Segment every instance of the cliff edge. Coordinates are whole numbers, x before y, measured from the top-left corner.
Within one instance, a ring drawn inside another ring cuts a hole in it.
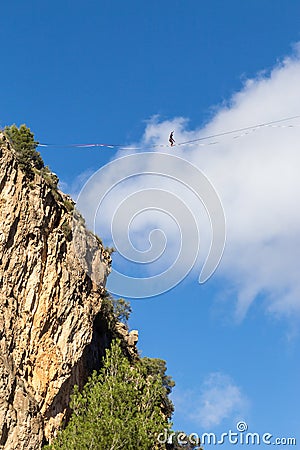
[[[17,161],[15,152],[5,135],[0,132],[0,449],[7,450],[17,449],[36,450],[42,447],[43,442],[50,441],[68,413],[68,403],[74,384],[82,386],[93,369],[99,368],[100,360],[111,340],[113,331],[102,310],[106,293],[105,286],[106,278],[110,271],[110,255],[98,239],[84,228],[84,224],[80,222],[83,251],[88,252],[91,245],[97,266],[97,284],[93,283],[79,263],[74,250],[72,236],[73,206],[70,198],[52,187],[43,176],[36,171],[30,180]],[[125,343],[127,331],[121,331]]]

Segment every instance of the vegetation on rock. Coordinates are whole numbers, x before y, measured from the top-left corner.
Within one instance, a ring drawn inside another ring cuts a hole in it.
[[[106,318],[106,319],[110,324],[111,330],[114,330],[116,322],[121,322],[125,324],[128,329],[127,323],[129,318],[132,311],[129,301],[127,301],[121,298],[117,299],[113,298],[106,290],[102,303],[101,312]]]
[[[170,376],[166,375],[166,361],[156,358],[143,357],[141,361],[145,369],[148,376],[154,377],[159,376],[162,382],[163,391],[162,402],[161,404],[164,415],[171,417],[174,411],[174,407],[172,402],[168,397],[172,390],[175,385],[174,380]]]
[[[46,167],[40,154],[36,149],[39,142],[35,140],[34,135],[28,127],[24,123],[18,128],[14,123],[13,125],[5,127],[4,132],[10,141],[16,153],[16,158],[19,166],[30,179],[33,179],[35,171],[38,171],[50,187],[55,190],[57,189],[58,177],[53,173],[51,171],[47,165]]]
[[[66,219],[62,224],[61,227],[61,229],[67,241],[71,241],[72,239],[72,229]]]
[[[170,424],[167,417],[162,413],[161,406],[162,398],[166,395],[161,373],[151,374],[142,360],[132,366],[122,352],[120,342],[116,340],[112,342],[111,348],[107,350],[103,367],[98,374],[94,372],[81,392],[75,387],[71,402],[73,413],[66,428],[60,432],[52,445],[45,447],[49,450],[85,450],[89,449],[98,450],[122,449],[131,450],[152,450],[157,448],[157,435],[170,428]]]
[[[113,308],[113,312],[116,318],[120,321],[126,323],[129,319],[132,310],[129,302],[123,299],[124,298],[115,299],[111,297],[112,304]]]
[[[11,142],[17,154],[17,160],[22,170],[24,170],[28,175],[33,173],[33,169],[34,167],[40,170],[44,167],[44,163],[40,154],[36,150],[38,142],[34,140],[34,134],[30,130],[25,124],[22,125],[18,128],[15,124],[10,126],[5,127],[4,132]]]

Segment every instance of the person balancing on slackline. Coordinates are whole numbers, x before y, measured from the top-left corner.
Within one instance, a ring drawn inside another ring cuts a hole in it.
[[[170,134],[169,139],[170,144],[172,147],[173,145],[174,147],[175,141],[173,137],[174,132],[173,130]]]

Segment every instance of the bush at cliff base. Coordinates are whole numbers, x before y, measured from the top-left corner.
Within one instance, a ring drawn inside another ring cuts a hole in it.
[[[161,410],[161,402],[165,395],[165,390],[160,375],[154,376],[149,375],[147,370],[141,362],[131,366],[127,358],[123,355],[118,341],[114,341],[106,354],[103,367],[99,374],[94,372],[80,394],[77,386],[72,397],[71,406],[73,413],[67,427],[61,431],[51,446],[43,447],[49,450],[85,450],[89,449],[98,450],[120,449],[133,450],[152,450],[157,447],[157,435],[170,427],[168,420]]]

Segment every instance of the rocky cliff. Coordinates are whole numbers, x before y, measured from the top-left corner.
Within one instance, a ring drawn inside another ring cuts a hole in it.
[[[103,300],[105,296],[105,282],[110,269],[110,256],[99,240],[85,230],[84,223],[80,222],[79,245],[86,254],[93,246],[93,262],[97,263],[98,283],[93,283],[79,263],[74,250],[72,234],[73,208],[70,198],[49,185],[43,176],[36,172],[31,181],[17,162],[14,149],[0,132],[0,424],[0,449],[41,449],[43,442],[49,441],[68,413],[67,407],[74,384],[82,385],[93,369],[98,368],[102,356],[112,337],[112,332],[120,332],[125,343],[128,336],[120,324],[113,330],[103,311]],[[133,347],[136,340],[131,337],[129,344]]]

